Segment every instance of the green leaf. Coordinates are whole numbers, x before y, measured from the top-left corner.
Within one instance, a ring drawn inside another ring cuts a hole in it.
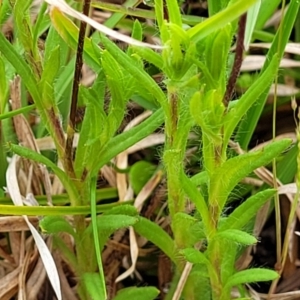
[[[30,67],[17,52],[15,48],[4,36],[0,31],[0,45],[1,43],[0,51],[4,56],[11,64],[15,69],[17,73],[21,76],[22,80],[23,84],[24,83],[35,102],[40,101],[41,97],[39,90],[37,86],[37,81],[33,75],[32,77],[32,71]]]
[[[53,26],[51,26],[48,33],[47,32],[47,36],[45,44],[44,61],[49,61],[53,51],[56,47],[59,47],[59,51],[60,69],[59,71],[63,71],[70,60],[70,51],[69,46],[62,38]],[[72,63],[73,68],[73,72],[72,72],[74,75],[75,62]],[[53,61],[53,63],[58,63],[54,61]],[[42,16],[45,17],[45,15]],[[50,18],[49,21],[50,23]]]
[[[36,45],[33,45],[33,39],[32,28],[30,19],[29,14],[30,1],[26,0],[16,0],[14,4],[13,11],[14,20],[16,25],[18,37],[21,42],[22,46],[23,46],[27,55],[32,55],[34,51],[36,54],[37,52]],[[32,60],[27,60],[32,69],[35,70],[33,62],[35,58],[31,56]],[[33,73],[34,75],[38,75],[39,74]]]
[[[278,177],[283,184],[285,184],[289,183],[293,180],[295,175],[297,171],[297,163],[295,163],[297,158],[298,152],[298,148],[296,143],[283,157],[278,163],[277,170]]]
[[[249,198],[235,209],[226,220],[224,220],[218,231],[221,231],[229,229],[241,229],[253,218],[254,218],[261,206],[272,197],[273,197],[277,190],[272,189],[268,189],[260,192],[254,195]]]
[[[226,86],[225,78],[225,74],[227,66],[228,56],[230,50],[232,38],[232,27],[230,23],[225,26],[213,34],[212,33],[206,41],[206,51],[205,55],[206,65],[213,79],[217,82],[218,92],[222,95],[224,94]],[[213,89],[214,87],[207,86],[207,89]]]
[[[36,45],[37,45],[38,41],[38,39],[42,33],[46,31],[50,26],[50,19],[48,15],[46,13],[48,6],[46,2],[43,2],[41,5],[40,9],[39,9],[37,17],[32,29],[33,33],[33,44]],[[49,48],[46,45],[45,44],[45,49]],[[49,36],[49,32],[47,38],[47,40]],[[58,45],[57,43],[55,46]],[[52,46],[51,49],[53,48]]]
[[[154,287],[131,287],[127,288],[121,289],[113,299],[114,300],[126,300],[131,299],[148,300],[152,300],[156,299],[159,294],[159,290]]]
[[[53,9],[51,12],[51,18],[52,24],[66,43],[74,50],[78,49],[77,48],[78,36],[79,31],[78,27],[60,11],[57,9]],[[83,56],[88,65],[96,72],[100,71],[101,67],[99,60],[95,52],[95,49],[99,49],[99,53],[100,55],[100,50],[98,46],[93,43],[90,39],[86,37],[84,43],[84,52]]]
[[[107,38],[108,37],[103,36],[102,41],[105,47],[108,51],[114,58],[126,71],[130,73],[132,77],[138,79],[138,83],[143,82],[143,84],[147,89],[149,93],[151,93],[162,106],[166,106],[166,97],[164,93],[159,86],[152,77],[143,70],[136,66],[135,62],[127,55],[114,43]]]
[[[72,83],[74,78],[75,56],[73,56],[64,66],[59,72],[57,79],[54,86],[55,92],[55,99],[61,114],[61,118],[65,129],[68,123],[69,112],[70,108],[71,98]],[[63,59],[62,57],[61,60]]]
[[[95,250],[97,265],[99,272],[99,276],[97,282],[97,290],[103,291],[104,296],[105,300],[107,297],[105,279],[101,254],[99,233],[97,223],[97,217],[96,204],[97,206],[96,199],[97,177],[93,177],[90,182],[89,189],[90,187],[90,196],[89,194],[91,209],[91,223],[92,227],[93,239]],[[94,294],[94,289],[91,289],[90,294],[92,290],[93,292]],[[95,284],[96,282],[95,281],[94,286],[96,286]]]
[[[79,197],[78,193],[74,185],[70,179],[63,170],[62,170],[51,161],[42,155],[28,148],[12,144],[8,144],[10,150],[14,152],[20,156],[37,162],[45,165],[53,170],[58,177],[70,196],[70,200],[72,204],[76,203],[76,201]]]
[[[101,279],[99,273],[84,273],[82,276],[83,281],[86,288],[86,289],[91,297],[91,299],[107,299],[106,291],[105,289],[101,283]]]
[[[206,265],[207,268],[213,268],[213,267],[205,254],[194,248],[187,248],[180,251],[180,252],[185,258],[186,260],[194,264],[202,264]]]
[[[190,104],[190,111],[191,115],[197,124],[201,127],[203,134],[205,134],[210,141],[220,145],[222,141],[220,133],[220,129],[223,124],[223,116],[225,109],[222,99],[221,94],[216,90],[209,90],[205,95],[199,91],[195,93],[191,99]]]
[[[197,186],[203,185],[203,184],[207,183],[209,179],[208,180],[208,175],[206,171],[203,171],[199,173],[190,178],[191,181]]]
[[[139,220],[134,226],[135,231],[142,236],[157,246],[174,262],[176,262],[175,257],[174,242],[170,236],[161,227],[155,223],[145,218],[139,216]]]
[[[138,20],[137,18],[134,22],[132,33],[131,37],[137,40],[140,40],[141,41],[143,37],[143,29],[141,24]]]
[[[243,231],[235,229],[229,229],[217,233],[214,237],[215,239],[222,238],[244,245],[251,245],[257,243],[257,239],[251,235]]]
[[[77,235],[74,230],[70,223],[63,217],[61,216],[45,216],[39,223],[39,225],[43,233],[50,234],[54,234],[62,232],[66,232],[73,236],[73,237],[77,237]]]
[[[224,144],[227,148],[228,143],[236,127],[246,113],[253,105],[261,95],[264,91],[266,86],[270,86],[273,81],[277,71],[279,65],[278,56],[274,55],[270,63],[263,73],[261,73],[259,77],[251,86],[242,97],[238,100],[233,108],[229,110],[229,112],[225,115],[224,120]]]
[[[182,172],[180,179],[182,184],[182,187],[185,193],[195,205],[199,214],[200,214],[201,218],[202,218],[206,233],[209,228],[210,224],[208,208],[203,196],[202,196],[201,192],[197,190],[197,188],[191,179],[190,179]]]
[[[230,159],[221,165],[221,167],[215,169],[211,177],[209,189],[209,197],[210,201],[214,201],[213,205],[218,209],[218,214],[219,216],[225,204],[230,193],[237,184],[242,179],[246,176],[251,172],[257,168],[265,165],[271,161],[272,159],[276,157],[291,144],[291,141],[286,139],[284,140],[274,142],[260,150],[243,154]]]
[[[2,0],[0,3],[0,23],[2,27],[3,25],[11,15],[12,8],[11,7],[11,2],[8,0]]]
[[[262,3],[261,4],[255,27],[255,29],[262,29],[266,22],[273,16],[275,12],[278,8],[280,3],[281,3],[281,0],[264,0],[260,2]]]
[[[163,61],[162,56],[153,50],[149,48],[143,47],[131,46],[131,49],[132,47],[134,53],[138,54],[140,56],[145,60],[152,64],[159,69],[162,69],[163,67]]]
[[[235,20],[249,9],[257,0],[249,0],[247,1],[241,0],[239,1],[235,1],[235,3],[229,6],[225,9],[201,23],[195,26],[187,31],[190,37],[195,43],[200,41],[213,32],[219,30],[227,24]]]
[[[97,229],[99,237],[100,250],[102,251],[103,248],[107,240],[112,233],[121,228],[125,228],[130,226],[134,226],[140,220],[136,217],[135,217],[124,215],[112,215],[108,214],[106,215],[98,216],[96,222]],[[92,231],[93,233],[93,227],[91,223],[86,230],[85,233],[86,238],[91,237]]]
[[[6,74],[5,68],[5,64],[2,56],[0,54],[0,74],[2,74],[2,76],[0,76],[0,112],[1,116],[4,112],[4,109],[7,101],[8,91],[8,81],[5,75],[4,77],[4,74]]]
[[[96,174],[101,167],[107,163],[118,154],[127,149],[136,143],[150,134],[155,130],[162,124],[164,120],[164,116],[162,110],[160,109],[154,113],[146,120],[137,126],[133,127],[133,128],[118,135],[110,140],[105,146],[99,154],[95,162],[91,173]]]
[[[192,248],[187,248],[180,251],[180,252],[186,259],[188,261],[194,264],[202,264],[206,267],[209,274],[210,278],[213,278],[214,281],[218,280],[218,276],[216,273],[214,268],[212,264],[206,256],[205,254],[196,249]]]
[[[198,220],[185,213],[179,212],[174,215],[174,217],[172,223],[172,229],[176,237],[176,241],[177,245],[181,248],[191,247],[195,245],[196,242],[199,242],[198,238],[197,240],[197,235],[194,234],[195,230],[195,226],[194,229],[194,233],[192,230],[193,226],[197,221]]]
[[[275,280],[279,277],[278,273],[272,270],[254,268],[252,269],[245,270],[235,273],[226,283],[224,289],[225,291],[230,289],[234,286],[239,286],[237,285],[244,284],[254,282],[258,282]]]
[[[181,18],[179,2],[176,0],[166,0],[166,4],[168,12],[169,22],[177,25],[180,27],[182,27],[182,22]]]
[[[105,141],[100,138],[104,126],[106,126],[106,120],[107,118],[103,108],[102,103],[104,100],[100,98],[104,96],[105,84],[103,83],[99,88],[99,93],[97,98],[91,93],[89,89],[83,86],[80,86],[79,93],[80,97],[84,99],[86,106],[84,118],[81,129],[76,154],[74,166],[76,174],[81,177],[83,173],[85,168],[89,169],[94,162],[97,157],[98,160],[98,155]],[[99,76],[103,76],[102,71]]]
[[[108,109],[107,124],[104,129],[101,135],[101,141],[105,143],[113,136],[123,120],[126,109],[126,104],[129,98],[132,94],[133,88],[131,79],[127,72],[122,68],[110,54],[108,51],[104,50],[102,56],[102,64],[111,96]]]
[[[146,161],[138,161],[131,167],[129,173],[129,177],[130,183],[136,195],[137,194],[138,194],[145,185],[153,175],[157,167],[151,163],[150,163]]]
[[[109,210],[104,213],[106,215],[124,215],[131,216],[133,217],[138,216],[138,212],[136,208],[132,205],[127,204],[123,204],[123,205],[113,207]]]
[[[252,36],[258,16],[261,4],[261,0],[258,0],[249,10],[247,14],[246,27],[245,31],[244,46],[245,50],[248,51],[250,42],[251,42]]]
[[[52,216],[63,215],[61,216],[70,215],[90,215],[91,210],[90,206],[32,206],[26,206],[4,205],[0,205],[1,213],[8,215],[14,215],[21,216],[19,215],[35,216],[39,215],[43,216],[44,215]],[[113,203],[111,204],[107,204],[97,205],[96,209],[97,213],[101,213],[109,211],[112,207],[123,204]]]
[[[298,10],[300,4],[298,0],[292,0],[289,4],[288,8],[281,23],[280,28],[277,30],[276,35],[269,50],[263,67],[261,72],[264,72],[271,62],[274,55],[277,54],[280,61],[283,56],[285,47],[289,40],[290,35],[295,23],[295,21],[298,15]],[[236,139],[239,143],[242,149],[247,149],[252,136],[262,112],[265,105],[267,99],[268,93],[271,83],[265,87],[260,97],[256,100],[256,105],[251,107],[246,116],[241,122],[238,129]]]
[[[60,52],[59,45],[57,46],[51,50],[49,57],[45,62],[44,64],[44,68],[39,86],[41,87],[42,92],[42,96],[45,107],[49,108],[49,110],[52,106],[52,108],[56,107],[55,97],[54,90],[54,81],[60,67]]]

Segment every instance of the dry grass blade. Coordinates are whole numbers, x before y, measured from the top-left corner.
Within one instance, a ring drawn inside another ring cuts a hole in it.
[[[147,47],[155,49],[161,49],[164,47],[160,46],[141,42],[130,37],[115,31],[103,25],[98,23],[92,19],[79,12],[75,10],[71,7],[63,0],[44,0],[53,7],[52,10],[56,8],[70,16],[75,18],[81,21],[85,22],[91,26],[95,29],[107,35],[116,39],[132,45],[143,47]]]
[[[241,68],[241,71],[252,71],[259,70],[263,67],[266,57],[262,55],[249,55],[248,57],[247,55],[243,61]],[[291,59],[283,58],[280,63],[280,67],[283,68],[289,68],[296,67],[300,67],[300,62],[296,61]]]
[[[60,282],[57,270],[54,261],[50,252],[48,248],[43,239],[32,224],[28,220],[27,216],[23,216],[30,230],[35,241],[36,245],[38,249],[50,281],[57,296],[58,300],[62,299],[60,287]],[[18,156],[14,155],[9,165],[6,175],[7,188],[12,200],[14,204],[19,206],[23,206],[23,200],[19,188],[17,179],[16,168],[18,160]]]

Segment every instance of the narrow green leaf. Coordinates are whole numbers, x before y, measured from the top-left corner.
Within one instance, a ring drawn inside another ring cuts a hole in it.
[[[205,254],[194,248],[187,248],[180,251],[180,252],[185,258],[186,260],[194,264],[202,264],[206,265],[207,268],[213,268],[213,267],[208,259]]]
[[[87,241],[91,240],[91,236],[96,232],[98,233],[98,239],[97,237],[99,248],[97,251],[101,252],[107,240],[111,234],[117,230],[122,228],[126,228],[130,226],[133,226],[139,222],[138,217],[123,215],[119,214],[119,215],[106,214],[97,217],[94,224],[90,224],[85,231],[85,237]],[[95,227],[97,227],[97,230],[94,230]]]
[[[44,64],[44,68],[39,86],[41,87],[42,93],[43,102],[45,106],[45,107],[52,108],[57,110],[56,106],[54,90],[54,81],[56,78],[56,76],[60,67],[60,53],[59,46],[56,46],[56,47],[52,49],[50,54],[48,60],[46,60]]]
[[[11,2],[8,0],[1,0],[0,3],[0,23],[1,27],[7,20],[11,15],[12,8],[11,6]]]
[[[284,139],[286,140],[277,141],[265,147],[261,150],[247,153],[237,156],[228,160],[220,167],[215,170],[211,177],[209,189],[209,198],[214,201],[217,201],[216,205],[218,206],[220,214],[225,204],[230,193],[240,180],[246,176],[251,172],[257,168],[265,165],[271,161],[272,159],[276,157],[291,144],[291,140]]]
[[[161,55],[149,48],[143,47],[145,48],[141,47],[131,46],[132,49],[134,49],[134,53],[136,53],[141,56],[141,57],[147,61],[152,64],[159,69],[162,69],[163,67],[163,60]]]
[[[160,226],[153,222],[145,218],[141,217],[139,217],[139,221],[135,224],[134,223],[134,228],[136,232],[157,246],[174,262],[176,262],[175,257],[176,259],[176,255],[174,247],[174,242],[172,239]]]
[[[92,169],[92,174],[97,173],[100,168],[107,163],[118,154],[127,149],[150,134],[155,130],[162,124],[164,120],[164,116],[162,110],[160,109],[154,113],[146,120],[137,126],[133,128],[118,135],[110,140],[101,152],[97,158]]]
[[[43,233],[50,234],[54,234],[62,232],[66,232],[76,238],[77,234],[75,233],[74,229],[71,225],[64,217],[60,216],[46,216],[39,222],[39,226],[41,229]]]
[[[78,36],[79,30],[77,26],[61,12],[57,9],[54,11],[52,11],[51,16],[52,23],[55,28],[63,39],[73,50],[77,49]],[[84,44],[84,58],[89,66],[95,71],[98,72],[101,68],[99,60],[95,53],[95,49],[100,48],[94,44],[90,39],[86,37]],[[99,52],[100,54],[100,49]]]
[[[80,86],[79,93],[80,98],[84,99],[86,106],[84,118],[81,129],[80,134],[75,160],[74,166],[76,174],[80,177],[83,173],[85,168],[89,168],[93,163],[99,152],[101,148],[106,141],[100,138],[103,128],[106,124],[106,115],[104,109],[102,105],[104,94],[105,86],[105,82],[100,86],[98,84],[99,90],[98,98],[87,88],[83,86]],[[101,72],[98,76],[102,77],[103,73]]]
[[[208,175],[206,171],[203,171],[199,173],[190,178],[191,181],[197,186],[199,186],[208,182]]]
[[[156,299],[159,294],[159,290],[154,287],[131,287],[127,288],[121,289],[113,299],[114,300],[124,300],[131,299],[148,300],[152,300]]]
[[[187,31],[190,37],[195,43],[200,41],[213,32],[218,30],[236,19],[248,10],[257,0],[250,0],[246,1],[242,0],[239,0],[225,9],[201,23],[195,26]]]
[[[1,43],[0,51],[8,61],[12,64],[16,71],[21,77],[22,78],[22,82],[24,83],[35,102],[39,102],[41,98],[40,93],[37,86],[37,82],[34,76],[32,76],[32,71],[29,66],[17,52],[16,50],[10,42],[6,39],[4,35],[0,31],[0,45]]]
[[[0,74],[2,74],[2,76],[0,76],[0,115],[1,118],[7,101],[8,83],[8,77],[7,79],[5,75],[6,73],[5,68],[5,64],[2,56],[0,54]]]
[[[110,16],[104,23],[104,25],[110,28],[114,28],[120,21],[126,17],[126,14],[119,12],[121,13],[115,13]],[[122,5],[122,7],[127,8],[135,8],[140,4],[140,0],[126,0]],[[100,34],[99,32],[95,32],[93,35],[93,41],[95,37],[95,43],[99,43],[100,41]]]
[[[257,243],[257,239],[253,236],[243,231],[235,229],[229,229],[217,233],[214,237],[214,239],[222,238],[244,245],[251,245]]]
[[[124,215],[118,215],[104,214],[106,215],[98,216],[97,219],[97,227],[100,235],[102,230],[103,231],[107,231],[105,230],[114,231],[118,229],[123,228],[124,228],[135,225],[139,220],[137,217],[135,217]]]
[[[234,286],[247,283],[255,282],[270,281],[278,278],[279,277],[278,273],[272,270],[254,268],[252,269],[245,270],[235,273],[226,283],[224,289],[227,290],[231,289]]]
[[[209,229],[209,214],[207,205],[200,191],[197,190],[197,188],[191,180],[182,172],[180,179],[181,179],[182,187],[185,193],[195,205],[199,214],[200,214],[206,231]]]
[[[106,289],[105,289],[101,283],[101,280],[99,276],[99,273],[84,273],[82,276],[83,281],[88,292],[91,297],[91,299],[107,299]]]
[[[108,215],[124,215],[128,216],[137,217],[138,216],[138,212],[136,208],[133,206],[128,204],[122,204],[124,205],[120,205],[112,207],[113,208],[103,214]],[[127,201],[125,202],[127,203]],[[122,201],[121,203],[123,203]]]
[[[26,206],[4,205],[0,205],[0,210],[2,215],[12,215],[21,216],[19,215],[36,216],[38,215],[43,216],[55,216],[59,215],[63,216],[68,215],[90,215],[91,210],[90,206]],[[107,204],[97,205],[97,213],[103,213],[111,210],[115,206],[122,205],[118,203],[113,203],[111,204]]]
[[[105,143],[113,136],[123,120],[126,109],[126,104],[128,100],[132,93],[133,89],[132,85],[129,84],[133,82],[129,78],[127,71],[122,68],[110,54],[108,51],[104,50],[102,56],[102,64],[111,96],[108,109],[107,124],[104,129],[101,136],[101,141]]]
[[[162,90],[152,77],[145,71],[138,68],[131,58],[127,55],[116,45],[106,37],[102,36],[102,41],[105,47],[114,58],[126,71],[130,73],[132,77],[137,78],[139,82],[143,82],[143,85],[147,88],[148,92],[153,94],[157,101],[164,107],[166,104],[166,97]]]
[[[68,121],[70,106],[71,99],[70,95],[72,87],[72,84],[74,77],[75,60],[75,56],[73,56],[60,71],[56,82],[54,87],[55,91],[55,99],[60,111],[62,119],[63,124],[67,125]]]
[[[98,294],[103,294],[105,300],[107,297],[105,278],[101,254],[99,235],[97,223],[96,200],[97,202],[96,195],[97,181],[97,177],[93,177],[90,184],[90,196],[91,214],[93,237],[97,262],[98,270],[99,270],[99,274],[93,274],[92,279],[91,277],[92,281],[88,284],[88,288],[90,295],[95,296],[95,294],[94,294],[97,289]],[[89,286],[92,285],[92,288]]]
[[[38,41],[38,39],[42,33],[46,31],[46,29],[50,27],[50,19],[48,15],[46,14],[45,14],[48,7],[47,3],[45,2],[43,2],[40,8],[35,22],[32,29],[33,33],[33,44],[36,45],[37,45]],[[47,49],[46,45],[45,48],[46,49]]]
[[[259,11],[261,6],[261,0],[258,0],[249,10],[247,14],[246,28],[245,32],[244,43],[244,47],[247,52],[251,41],[253,32],[255,27],[256,22],[258,18]]]
[[[229,23],[215,33],[210,35],[206,43],[206,53],[205,55],[206,65],[212,77],[217,83],[217,88],[220,94],[224,94],[226,86],[225,78],[225,74],[227,66],[228,60],[228,56],[230,49],[232,41],[232,32],[233,32],[231,24]],[[207,89],[214,89],[208,86]]]
[[[22,45],[27,53],[28,54],[34,50],[32,28],[30,19],[29,14],[29,9],[31,2],[27,0],[16,0],[13,7],[13,12],[14,20],[16,25],[18,37],[21,42]],[[31,64],[31,61],[28,61],[29,64]]]
[[[297,171],[297,165],[296,161],[298,153],[298,148],[296,143],[284,156],[278,163],[277,167],[277,171],[278,177],[283,184],[285,184],[289,183],[293,180],[295,175]]]
[[[15,116],[20,114],[24,114],[30,111],[31,111],[36,108],[36,105],[34,104],[32,104],[12,111],[1,114],[0,115],[0,121],[6,119],[11,118]]]
[[[71,203],[74,204],[76,200],[79,196],[77,191],[74,185],[70,179],[63,170],[62,170],[51,161],[47,158],[40,154],[28,148],[12,144],[8,144],[9,149],[20,156],[37,162],[45,165],[53,170],[58,177],[69,194]]]
[[[275,12],[278,8],[282,0],[263,0],[262,2],[261,0],[261,5],[257,19],[256,26],[255,24],[255,29],[262,29],[266,22],[273,16]]]
[[[166,4],[167,6],[169,19],[170,23],[172,23],[177,25],[180,27],[182,27],[182,22],[181,18],[179,2],[176,0],[166,0]]]
[[[206,256],[205,254],[196,249],[192,248],[187,248],[180,251],[180,254],[184,255],[187,261],[197,265],[201,264],[205,265],[206,268],[208,272],[210,278],[216,282],[217,279],[218,281],[218,276],[211,262]],[[202,274],[204,273],[205,275],[204,271]]]
[[[281,23],[280,27],[277,31],[276,35],[266,57],[265,63],[261,71],[264,72],[271,62],[273,57],[277,52],[278,56],[278,59],[281,60],[283,56],[286,45],[288,43],[291,32],[294,26],[295,21],[298,15],[298,11],[300,3],[298,0],[292,0],[289,4],[288,8]],[[246,116],[241,122],[238,129],[236,139],[240,145],[243,149],[247,149],[252,136],[262,112],[266,101],[268,92],[271,85],[271,83],[267,86],[265,86],[264,90],[260,97],[257,100],[256,105],[251,107]]]
[[[195,229],[194,225],[199,222],[193,217],[187,214],[182,212],[179,212],[174,215],[172,222],[172,229],[176,238],[177,245],[181,245],[178,247],[183,248],[190,247],[194,246],[197,242],[199,242],[198,238],[198,234],[193,234],[195,233]],[[191,229],[193,228],[194,230]]]
[[[144,186],[153,175],[157,167],[151,163],[146,161],[138,161],[131,167],[129,173],[129,177],[130,183],[136,195],[137,194],[138,194]]]
[[[47,39],[46,37],[44,56],[44,62],[46,62],[50,60],[50,56],[52,55],[53,49],[59,46],[59,50],[60,70],[58,71],[63,71],[67,64],[70,60],[70,51],[69,46],[62,38],[54,27],[52,25],[47,34]],[[74,62],[73,65],[73,71],[75,67],[75,66]],[[49,21],[50,23],[50,18]]]
[[[279,65],[278,56],[274,55],[270,63],[263,73],[262,72],[258,79],[251,86],[242,97],[238,100],[236,104],[233,108],[229,110],[224,119],[224,143],[227,149],[227,145],[236,127],[246,113],[253,105],[257,100],[260,95],[264,92],[266,86],[270,86],[276,74]]]
[[[136,19],[134,22],[132,33],[131,37],[137,40],[140,40],[141,41],[143,37],[143,29],[141,23]]]
[[[260,192],[252,196],[236,208],[222,224],[219,229],[219,232],[224,230],[231,229],[241,229],[253,218],[254,218],[258,211],[261,206],[272,197],[273,197],[277,190],[272,189],[268,189]]]

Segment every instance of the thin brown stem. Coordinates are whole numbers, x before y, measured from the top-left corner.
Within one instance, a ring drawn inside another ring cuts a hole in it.
[[[238,28],[236,47],[236,53],[232,70],[227,85],[225,95],[223,101],[224,105],[227,107],[229,102],[231,99],[240,70],[242,64],[243,58],[244,44],[244,40],[246,24],[247,14],[243,14],[240,18]]]
[[[67,164],[69,170],[74,174],[73,161],[73,146],[72,148],[74,138],[76,118],[77,104],[79,88],[81,72],[83,64],[83,57],[84,41],[87,23],[81,21],[78,40],[75,68],[74,79],[73,83],[71,105],[69,119],[67,134],[67,138],[65,152],[66,166]],[[90,0],[84,0],[83,9],[83,14],[88,16],[90,7]]]

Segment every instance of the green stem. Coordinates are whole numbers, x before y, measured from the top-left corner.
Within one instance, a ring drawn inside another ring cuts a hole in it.
[[[167,175],[168,193],[168,202],[170,213],[172,219],[177,212],[183,211],[184,207],[184,195],[180,183],[180,172],[183,167],[183,162],[184,148],[178,138],[180,129],[178,125],[180,106],[180,99],[179,99],[176,87],[172,85],[167,86],[168,92],[168,106],[165,112],[165,129],[166,139],[164,157],[164,161]]]

